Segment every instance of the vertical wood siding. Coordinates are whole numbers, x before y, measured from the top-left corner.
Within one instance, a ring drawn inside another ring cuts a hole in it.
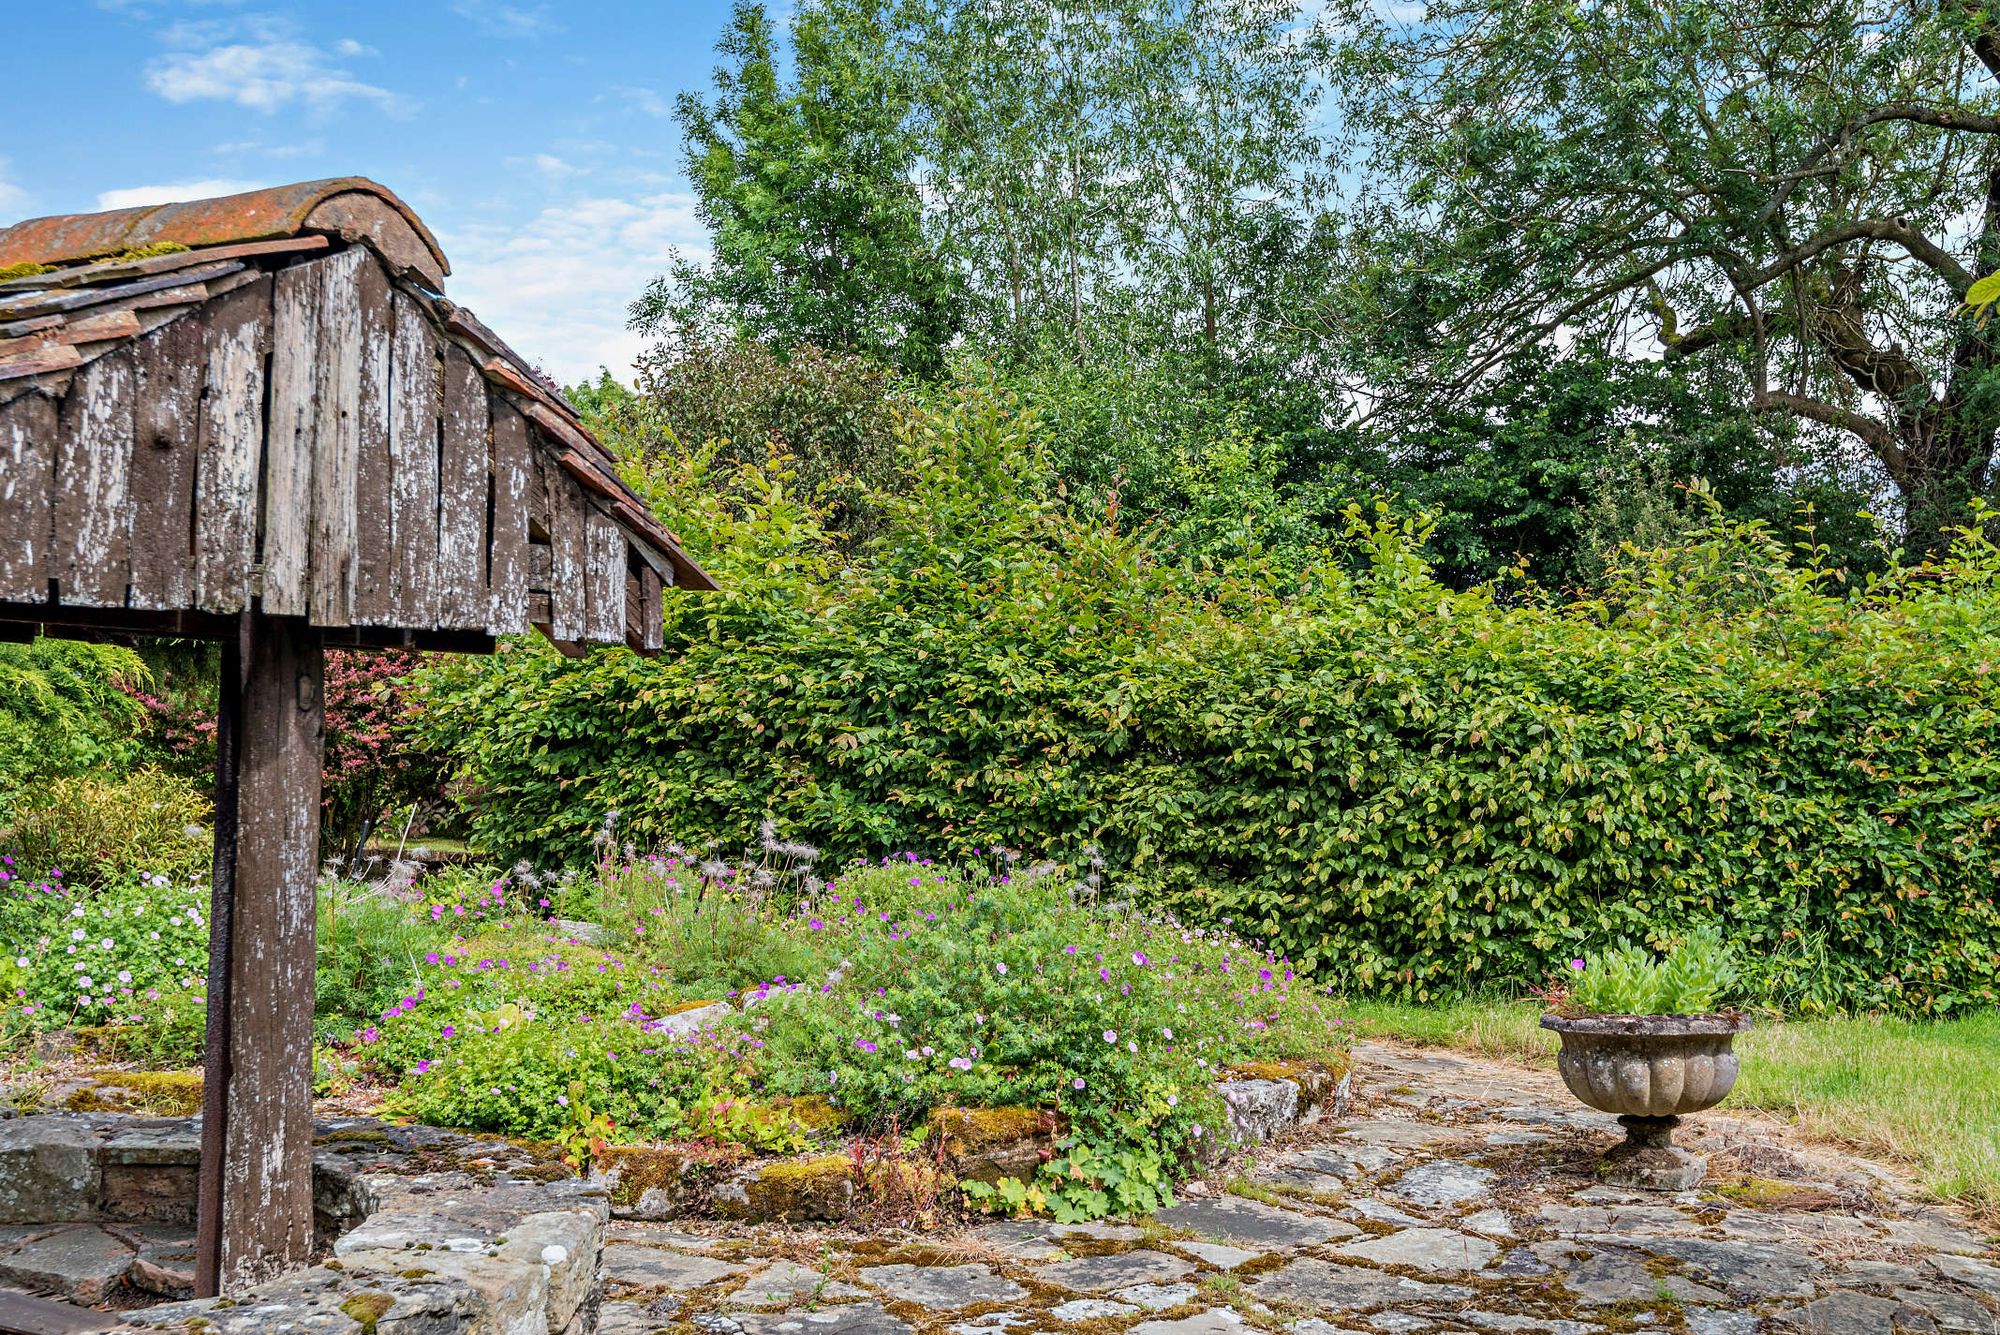
[[[518,634],[536,622],[558,641],[659,646],[660,573],[643,558],[598,485],[589,491],[554,456],[574,443],[552,439],[547,410],[523,411],[527,382],[496,375],[442,330],[427,298],[395,284],[368,249],[353,247],[251,277],[80,365],[55,393],[27,392],[0,407],[0,602],[58,602],[78,607],[235,614],[252,606],[328,628],[360,626]]]

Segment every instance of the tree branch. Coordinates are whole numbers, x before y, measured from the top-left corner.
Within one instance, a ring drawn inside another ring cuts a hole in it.
[[[1900,486],[1903,480],[1905,459],[1893,429],[1880,420],[1855,410],[1787,391],[1765,389],[1753,394],[1750,405],[1753,410],[1761,412],[1782,412],[1850,432],[1866,443],[1877,453]]]
[[[1825,230],[1786,254],[1745,276],[1744,287],[1754,289],[1765,285],[1825,251],[1852,241],[1868,239],[1890,242],[1899,246],[1946,281],[1956,296],[1962,298],[1975,277],[1948,252],[1899,219],[1870,219],[1847,223]]]

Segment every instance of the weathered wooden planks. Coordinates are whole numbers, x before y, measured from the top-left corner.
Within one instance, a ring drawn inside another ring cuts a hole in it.
[[[311,609],[307,570],[311,552],[311,515],[313,492],[311,453],[314,439],[316,350],[325,266],[306,262],[279,271],[274,281],[269,379],[269,409],[263,461],[262,536],[258,559],[262,568],[261,593],[266,613],[303,616]]]
[[[390,442],[391,477],[389,531],[394,554],[393,607],[402,625],[430,627],[438,623],[437,547],[438,543],[438,426],[440,368],[436,337],[416,301],[399,290],[392,296]]]
[[[623,531],[594,505],[586,505],[586,610],[584,639],[598,643],[618,643],[624,641],[626,622],[626,541]]]
[[[228,928],[212,939],[213,962],[227,980],[226,1079],[204,1107],[205,1117],[221,1118],[224,1146],[219,1187],[219,1283],[230,1292],[306,1260],[313,1247],[311,1052],[315,962],[315,892],[320,811],[324,655],[319,631],[294,621],[257,616],[250,623],[240,679],[223,681],[223,691],[241,691],[232,713],[240,721],[233,778],[232,847],[218,843],[218,861],[230,856]]]
[[[225,614],[240,612],[247,604],[255,548],[259,461],[264,437],[265,354],[270,334],[273,282],[267,277],[222,297],[206,308],[204,389],[198,430],[193,567],[195,605],[202,611]]]
[[[306,576],[312,622],[320,626],[344,627],[352,622],[358,561],[356,502],[362,415],[363,318],[360,274],[375,262],[358,246],[300,267],[322,268],[312,364],[313,397],[311,427],[307,440],[307,463],[312,480],[309,553]]]
[[[439,504],[437,568],[440,585],[439,624],[455,627],[484,627],[489,613],[486,576],[489,460],[488,395],[484,378],[467,353],[454,342],[444,347],[443,389],[439,461]]]
[[[129,473],[132,443],[136,353],[130,347],[81,367],[59,409],[56,439],[55,570],[64,603],[89,607],[124,607],[130,551]]]
[[[47,596],[50,573],[49,556],[53,530],[54,456],[58,416],[56,402],[40,394],[29,394],[0,408],[0,536],[0,600],[41,602]]]
[[[501,395],[488,393],[493,447],[492,466],[493,517],[488,552],[488,631],[494,635],[519,634],[528,630],[527,606],[529,549],[529,489],[533,476],[529,453],[531,447],[528,423]]]
[[[0,546],[0,599],[9,602],[40,602],[48,597],[50,537],[54,532],[54,516],[50,502],[56,488],[56,403],[37,393],[0,408],[0,534],[7,534]]]
[[[578,484],[538,450],[542,462],[541,473],[546,496],[551,555],[549,638],[563,644],[581,641],[585,636],[588,607],[586,584],[587,561],[586,504]]]
[[[653,520],[612,473],[610,456],[518,374],[495,378],[493,361],[440,328],[436,303],[391,279],[371,250],[357,246],[298,261],[269,274],[252,267],[219,279],[233,290],[189,286],[128,294],[130,306],[73,315],[62,329],[39,327],[57,315],[35,315],[7,328],[9,338],[90,333],[100,353],[0,404],[0,520],[25,537],[0,554],[0,594],[15,602],[45,598],[52,579],[63,604],[103,610],[232,615],[253,605],[334,631],[354,626],[504,636],[545,620],[551,636],[567,644],[657,642],[658,598],[668,560]]]
[[[356,553],[352,618],[354,624],[376,626],[398,624],[395,591],[396,554],[391,529],[393,466],[390,431],[393,316],[388,278],[379,264],[370,261],[356,276],[361,325],[360,343],[357,468],[352,496]]]
[[[146,610],[173,610],[194,606],[194,508],[203,374],[206,361],[206,332],[201,320],[186,318],[173,321],[139,341],[130,488],[129,606]]]

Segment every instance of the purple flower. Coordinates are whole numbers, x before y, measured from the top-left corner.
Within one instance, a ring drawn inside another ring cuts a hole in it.
[[[1105,1043],[1115,1045],[1118,1039],[1117,1033],[1112,1030],[1108,1029],[1103,1032],[1102,1038]]]
[[[1072,1083],[1073,1090],[1082,1090],[1087,1086],[1083,1077],[1076,1077]]]

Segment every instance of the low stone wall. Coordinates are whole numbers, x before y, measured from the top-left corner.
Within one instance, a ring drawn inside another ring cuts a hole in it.
[[[359,1119],[322,1122],[316,1129],[313,1189],[324,1254],[319,1263],[229,1299],[179,1301],[125,1312],[126,1330],[202,1332],[206,1335],[265,1335],[269,1332],[421,1331],[433,1335],[585,1335],[595,1332],[606,1199],[567,1168],[511,1143]],[[191,1282],[194,1186],[199,1157],[199,1120],[56,1114],[0,1121],[0,1280],[85,1303],[142,1301],[146,1293],[186,1293]]]
[[[839,1222],[871,1191],[907,1196],[912,1185],[939,1189],[955,1181],[994,1182],[1005,1176],[1028,1180],[1054,1153],[1067,1128],[1056,1114],[1035,1108],[937,1109],[929,1121],[942,1142],[937,1159],[873,1161],[842,1151],[767,1161],[705,1148],[674,1145],[615,1147],[592,1180],[605,1191],[616,1218],[657,1221],[709,1216],[752,1223]],[[1346,1111],[1352,1075],[1343,1068],[1285,1064],[1260,1064],[1231,1070],[1214,1087],[1224,1105],[1227,1135],[1214,1138],[1211,1163],[1233,1148],[1262,1143],[1293,1129]],[[890,1174],[904,1179],[893,1183],[875,1180]]]

